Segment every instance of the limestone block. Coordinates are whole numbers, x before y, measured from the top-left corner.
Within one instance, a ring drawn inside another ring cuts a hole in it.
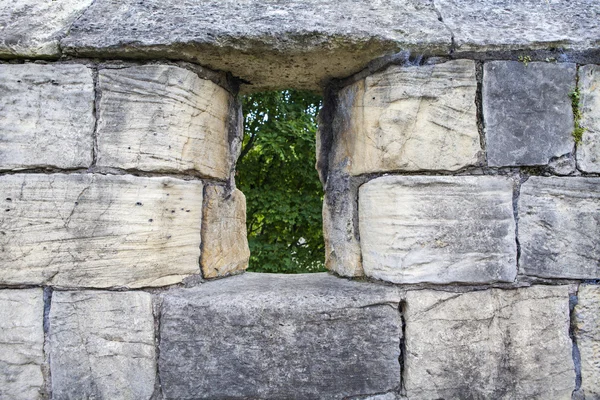
[[[518,203],[519,225],[519,240],[521,248],[520,263],[521,273],[528,275],[551,278],[600,279],[600,178],[585,178],[531,177],[522,186]]]
[[[354,175],[387,171],[448,170],[453,171],[477,163],[481,148],[477,124],[475,98],[476,94],[475,63],[468,60],[458,60],[440,64],[415,67],[392,66],[357,83],[350,116],[351,120],[342,140],[350,161],[349,172]]]
[[[41,391],[44,383],[41,367],[44,361],[43,347],[44,343],[43,318],[44,313],[43,290],[39,289],[5,290],[0,290],[0,399],[23,400],[42,399]]]
[[[228,195],[223,187],[211,185],[205,187],[204,196],[204,212],[202,224],[202,248],[200,262],[204,278],[213,278],[243,271],[247,268],[250,255],[250,251],[248,245],[246,225],[246,202],[244,194],[236,189]]]
[[[52,387],[53,399],[148,399],[153,395],[156,372],[156,361],[154,337],[154,319],[152,311],[152,298],[150,294],[142,292],[112,292],[98,291],[64,292],[54,291],[50,313],[50,364],[52,375]]]
[[[180,289],[165,293],[161,313],[161,321],[159,369],[163,392],[166,399],[197,399],[238,398],[289,399],[344,398],[348,396],[391,391],[400,386],[400,352],[401,322],[398,310],[399,290],[394,287],[339,279],[324,273],[292,275],[246,273],[239,276],[208,282],[191,289]]]
[[[29,0],[8,0],[0,2],[0,57],[31,57],[39,58],[56,57],[60,56],[59,40],[65,36],[70,26],[94,0],[55,0],[51,1]]]
[[[93,113],[94,105],[94,87],[91,69],[84,66],[64,64],[58,65],[21,64],[12,65],[3,64],[0,68],[0,80],[1,84],[0,97],[0,170],[4,170],[43,167],[70,168],[87,168],[92,164],[93,136],[95,120]]]
[[[182,68],[164,65],[147,65],[120,69],[104,69],[99,72],[100,101],[98,123],[98,165],[148,171],[164,171],[173,172],[196,171],[203,175],[226,180],[230,170],[228,135],[228,119],[230,96],[227,91],[208,80],[202,79],[192,72]]]
[[[527,64],[515,61],[493,61],[484,64],[483,91],[483,106],[488,164],[495,167],[529,165],[546,165],[551,158],[558,157],[570,152],[574,149],[573,128],[573,115],[570,94],[576,87],[576,65],[571,63],[554,63],[532,62]]]
[[[583,134],[581,142],[577,145],[577,163],[580,170],[590,173],[600,173],[600,65],[586,65],[579,68],[579,79],[580,101],[579,105],[582,116],[580,123],[585,130]]]
[[[433,282],[431,283],[513,281],[516,275],[516,256],[515,225],[512,202],[513,183],[510,179],[502,177],[446,176],[387,176],[372,180],[361,187],[359,193],[359,223],[364,272],[366,276],[396,283]]]
[[[406,355],[405,360],[405,386],[408,399],[570,399],[575,386],[575,371],[571,353],[572,343],[569,334],[569,301],[568,286],[535,286],[513,290],[492,289],[462,294],[430,290],[412,291],[407,294],[404,310]]]
[[[477,51],[512,50],[551,48],[566,48],[583,49],[596,48],[600,39],[600,32],[597,21],[600,14],[600,4],[594,0],[548,1],[526,0],[518,1],[496,0],[434,0],[443,22],[452,32],[457,51]]]
[[[583,391],[586,399],[595,399],[600,398],[600,286],[594,285],[580,285],[578,293],[578,302],[575,308],[575,336],[581,359],[581,388]]]
[[[289,88],[321,90],[321,83],[332,77],[346,77],[358,71],[375,58],[404,49],[435,51],[446,54],[451,44],[451,33],[438,18],[434,5],[418,0],[397,2],[341,0],[283,0],[279,1],[249,0],[243,1],[229,0],[194,1],[162,0],[96,0],[71,29],[68,37],[62,42],[63,50],[70,54],[124,58],[162,58],[186,60],[218,70],[226,70],[250,83],[245,86],[256,91],[277,88]]]
[[[88,174],[15,174],[0,177],[0,201],[2,205],[0,218],[0,284],[40,284],[64,287],[130,287],[159,286],[177,283],[187,276],[199,273],[200,239],[203,184],[198,181],[184,181],[176,179]]]

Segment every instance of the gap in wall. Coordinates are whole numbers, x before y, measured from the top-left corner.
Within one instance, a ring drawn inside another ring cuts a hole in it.
[[[317,115],[322,105],[322,97],[312,92],[293,90],[284,90],[250,94],[242,97],[244,117],[244,137],[242,151],[237,163],[236,186],[246,195],[248,237],[251,254],[248,271],[275,273],[304,273],[324,271],[324,244],[322,230],[322,211],[323,191],[315,166]]]

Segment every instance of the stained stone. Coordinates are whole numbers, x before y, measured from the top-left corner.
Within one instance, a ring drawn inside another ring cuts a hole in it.
[[[484,64],[483,91],[483,108],[488,164],[495,167],[508,166],[547,165],[551,158],[559,157],[571,152],[574,148],[573,129],[573,115],[570,94],[576,87],[576,65],[571,63],[550,63],[536,62],[526,63],[514,61],[493,61]]]
[[[64,292],[54,291],[50,313],[50,364],[52,375],[52,389],[53,399],[73,399],[77,398],[96,399],[148,399],[153,395],[156,373],[156,360],[154,338],[154,320],[152,310],[152,298],[150,294],[142,292],[114,292],[96,291]]]
[[[404,309],[406,354],[404,368],[406,396],[410,399],[570,399],[575,386],[575,371],[571,353],[572,343],[569,334],[569,295],[567,286],[535,286],[511,290],[491,289],[463,294],[428,290],[408,292]]]
[[[598,242],[600,235],[600,179],[579,177],[567,178],[532,176],[522,185],[518,204],[519,224],[519,240],[521,249],[520,264],[522,274],[551,278],[600,279],[600,249]]]
[[[415,67],[391,66],[384,71],[370,76],[354,85],[354,99],[350,116],[351,121],[344,133],[341,145],[346,149],[350,161],[349,172],[354,175],[390,171],[448,170],[453,171],[477,163],[481,150],[477,123],[475,99],[476,95],[475,63],[468,60],[458,60],[440,64]]]
[[[582,116],[580,123],[585,130],[583,133],[581,142],[577,145],[577,163],[580,170],[590,173],[600,173],[600,65],[586,65],[579,68],[579,81],[580,99],[579,106]]]
[[[117,69],[103,69],[99,74],[100,98],[98,124],[98,166],[115,167],[148,171],[177,172],[193,171],[212,178],[226,179],[230,173],[228,134],[228,119],[231,97],[227,91],[208,80],[202,79],[189,70],[173,66],[161,65],[148,65]]]
[[[236,189],[229,193],[222,186],[206,185],[204,193],[204,211],[202,225],[202,248],[200,261],[203,278],[212,278],[224,276],[243,271],[247,268],[250,255],[248,244],[246,226],[246,202],[244,194]]]
[[[42,373],[44,336],[43,326],[44,306],[42,289],[0,290],[0,399],[15,400],[31,400],[42,399],[42,392],[44,381]]]
[[[435,0],[435,4],[445,25],[452,31],[456,51],[522,50],[526,49],[533,50],[542,48],[595,49],[600,39],[600,30],[597,23],[600,12],[600,4],[594,0],[549,1],[526,0],[518,1],[496,0]]]
[[[359,195],[359,223],[364,272],[366,276],[396,283],[414,283],[425,282],[440,283],[463,282],[512,282],[516,275],[516,256],[515,225],[512,202],[513,182],[506,177],[444,176],[387,176],[372,180],[360,187]]]
[[[349,281],[324,274],[285,275],[246,273],[240,276],[205,283],[195,288],[172,290],[163,295],[161,319],[159,372],[165,399],[220,399],[231,398],[289,399],[342,398],[354,395],[385,392],[400,388],[400,350],[401,322],[398,307],[400,297],[398,288],[382,285]]]
[[[181,59],[219,70],[228,71],[248,82],[245,88],[257,91],[276,88],[319,89],[322,82],[331,77],[346,77],[358,71],[375,58],[404,49],[432,52],[447,53],[451,44],[451,33],[440,21],[433,5],[419,0],[411,0],[400,2],[359,2],[351,0],[289,0],[273,2],[260,0],[241,1],[225,0],[196,1],[130,0],[97,0],[73,26],[62,44],[64,52],[81,56],[124,58]]]
[[[327,269],[341,276],[350,277],[356,277],[364,275],[356,221],[357,209],[356,194],[358,189],[350,176],[337,171],[329,176],[323,201],[323,233],[325,248],[325,264]]]
[[[0,215],[0,284],[40,284],[64,287],[136,287],[168,285],[181,282],[185,277],[199,273],[200,239],[203,184],[198,181],[185,181],[177,179],[89,174],[15,174],[0,177],[0,199],[3,211]]]
[[[5,0],[0,3],[0,58],[10,57],[53,58],[60,56],[59,40],[66,35],[70,26],[94,0],[60,0],[56,1],[24,0]]]
[[[0,92],[0,170],[13,170],[42,167],[66,168],[88,168],[92,163],[94,120],[94,87],[91,69],[84,66],[67,64],[55,65],[21,64],[15,65],[1,64],[0,69],[0,81],[2,85]]]
[[[600,286],[596,285],[580,285],[578,292],[578,302],[575,308],[575,336],[581,359],[581,388],[585,395],[585,399],[595,399],[600,398],[600,290]]]

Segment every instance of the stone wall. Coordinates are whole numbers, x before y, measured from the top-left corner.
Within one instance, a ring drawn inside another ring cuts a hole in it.
[[[211,1],[195,2],[86,0],[22,1],[0,3],[0,201],[4,206],[0,214],[0,399],[444,399],[600,399],[600,5],[592,0],[526,2],[449,0],[392,2],[322,1]],[[245,197],[235,186],[235,166],[242,140],[239,93],[287,87],[320,90],[326,95],[320,118],[317,167],[325,189],[323,209],[328,274],[286,276],[245,273],[249,256],[245,224]]]

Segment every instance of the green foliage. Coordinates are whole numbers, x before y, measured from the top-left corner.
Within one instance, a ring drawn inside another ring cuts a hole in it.
[[[528,55],[520,55],[518,58],[519,61],[523,63],[527,67],[528,65],[532,60],[530,56]]]
[[[577,87],[568,94],[571,99],[572,106],[574,118],[574,129],[572,134],[574,138],[575,143],[578,144],[581,142],[585,128],[581,126],[580,122],[582,117],[582,113],[579,105],[580,103],[581,95],[578,87]]]
[[[238,161],[236,182],[247,198],[247,222],[249,243],[251,252],[249,271],[287,273],[298,273],[324,271],[324,243],[322,235],[322,219],[321,215],[323,194],[321,185],[314,166],[316,149],[316,117],[321,104],[321,97],[310,92],[289,90],[281,92],[270,92],[248,95],[243,98],[244,122],[244,136],[242,152]]]

